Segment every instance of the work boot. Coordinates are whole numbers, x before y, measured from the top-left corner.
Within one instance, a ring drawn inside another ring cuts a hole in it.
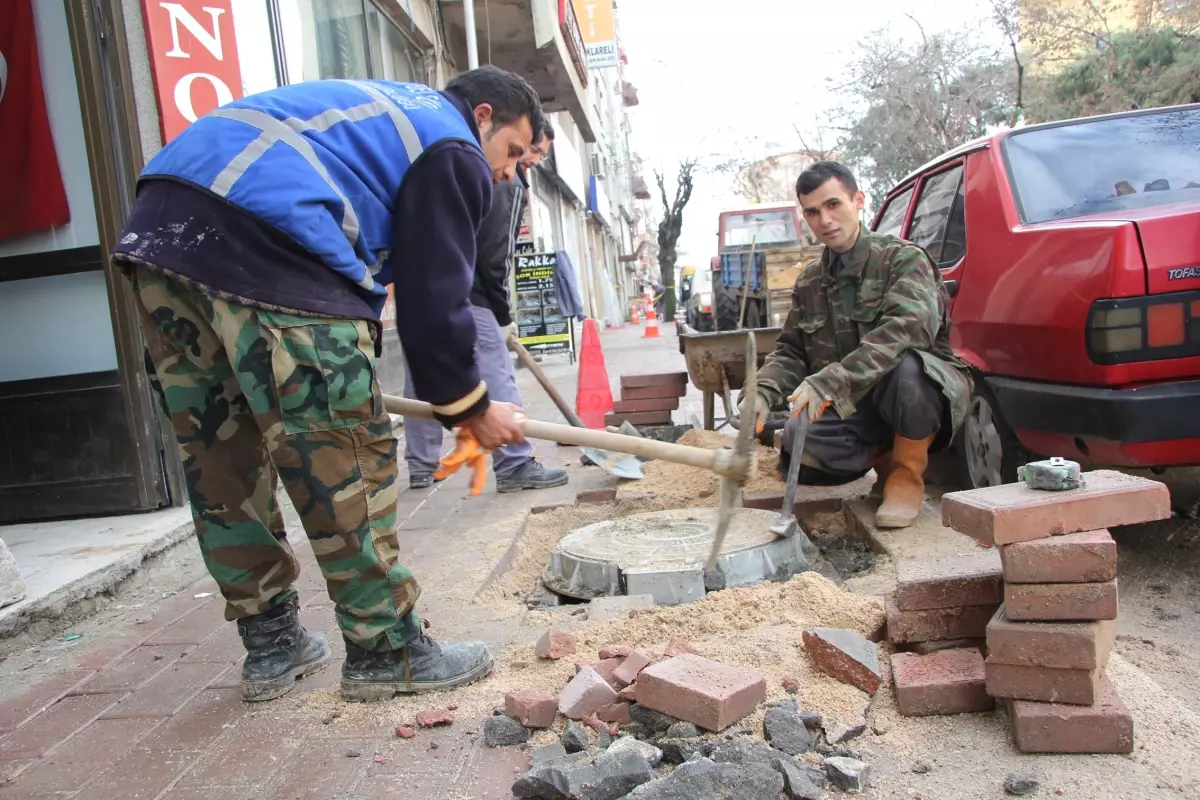
[[[399,650],[369,651],[351,642],[346,642],[346,658],[342,672],[341,695],[344,700],[355,702],[369,702],[390,699],[396,695],[441,690],[471,683],[487,675],[493,669],[492,657],[484,644],[476,642],[466,643],[440,643],[422,633]]]
[[[329,663],[330,650],[323,634],[309,632],[300,625],[298,617],[299,607],[298,599],[294,594],[278,606],[266,612],[237,620],[237,627],[247,653],[242,668],[242,698],[247,701],[264,701],[280,697],[292,689],[297,678],[319,670]]]
[[[923,475],[928,463],[929,448],[933,441],[933,436],[920,440],[907,439],[896,435],[894,442],[887,478],[883,490],[883,501],[876,513],[875,523],[878,528],[903,528],[912,525],[919,515],[924,499],[924,484]]]
[[[505,477],[497,479],[497,492],[502,493],[513,492],[528,489],[540,489],[549,488],[565,485],[568,481],[568,474],[564,468],[546,467],[540,464],[536,459],[531,457],[525,464]]]
[[[419,473],[410,473],[409,480],[409,489],[423,489],[431,487],[435,483],[440,482],[440,478],[436,480],[432,472],[423,472]]]

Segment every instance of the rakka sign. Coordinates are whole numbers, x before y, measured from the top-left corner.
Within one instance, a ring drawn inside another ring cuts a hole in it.
[[[147,35],[161,116],[164,144],[174,138],[189,124],[213,109],[242,96],[242,83],[235,38],[231,0],[143,0]]]

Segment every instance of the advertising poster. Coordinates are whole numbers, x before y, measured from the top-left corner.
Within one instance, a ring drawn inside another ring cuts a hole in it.
[[[554,282],[557,257],[555,253],[536,253],[515,256],[514,270],[517,302],[516,317],[519,341],[531,353],[541,355],[572,352],[570,321],[562,312],[558,304]]]

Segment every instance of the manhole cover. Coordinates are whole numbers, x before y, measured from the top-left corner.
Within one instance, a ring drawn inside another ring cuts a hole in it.
[[[712,545],[716,510],[705,508],[651,512],[595,523],[571,532],[560,541],[552,556],[543,581],[555,592],[582,599],[621,594],[652,594],[658,604],[674,604],[698,599],[708,590],[754,583],[770,577],[785,577],[810,568],[797,539],[779,539],[769,532],[777,513],[754,509],[735,509],[715,572],[706,575],[703,570]]]

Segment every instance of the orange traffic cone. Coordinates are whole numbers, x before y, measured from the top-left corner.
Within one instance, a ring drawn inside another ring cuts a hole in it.
[[[576,398],[576,414],[587,427],[601,430],[605,429],[605,415],[613,411],[613,400],[596,321],[589,318],[584,321],[582,339],[580,348]]]
[[[638,305],[636,302],[632,304],[630,322],[635,325],[639,323]]]
[[[659,337],[660,333],[655,308],[651,306],[647,308],[646,324],[645,329],[643,334],[643,338],[652,338]]]

